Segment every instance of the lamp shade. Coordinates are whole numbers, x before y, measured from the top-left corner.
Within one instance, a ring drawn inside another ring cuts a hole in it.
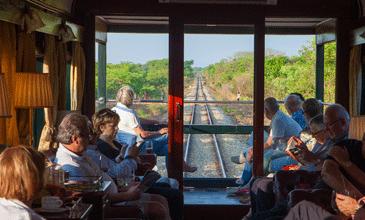
[[[12,116],[10,114],[9,104],[10,106],[8,95],[9,91],[8,91],[6,86],[5,83],[5,79],[4,74],[0,73],[0,117],[8,117]]]
[[[53,98],[50,81],[49,74],[36,73],[28,72],[19,72],[15,74],[15,87],[14,102],[14,106],[20,108],[34,108],[53,107]]]

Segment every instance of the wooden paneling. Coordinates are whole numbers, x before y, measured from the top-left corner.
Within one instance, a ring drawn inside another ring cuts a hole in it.
[[[37,6],[46,10],[62,15],[71,15],[72,11],[72,8],[74,0],[24,0],[26,1],[33,5]]]
[[[84,88],[84,92],[82,108],[82,113],[90,118],[91,118],[95,111],[95,16],[90,13],[85,15],[84,14],[85,24],[85,40],[83,46],[85,54],[86,64],[86,68]]]
[[[194,25],[196,26],[189,25],[184,26],[184,33],[188,34],[192,33],[207,34],[253,34],[255,29],[251,26],[218,26]],[[108,32],[123,33],[168,33],[168,25],[159,25],[137,24],[122,24],[118,25],[108,25]],[[315,27],[294,27],[265,27],[265,34],[292,35],[311,35],[315,34]]]
[[[349,130],[349,138],[360,140],[362,140],[363,136],[365,132],[365,116],[361,116],[357,117],[352,117],[351,120]]]
[[[316,74],[315,83],[316,87],[315,90],[316,95],[316,99],[320,100],[325,101],[324,98],[324,45],[322,44],[318,45],[316,45]]]
[[[104,43],[104,45],[107,41],[107,35],[108,29],[107,25],[103,19],[97,16],[95,19],[95,37],[97,42]]]
[[[329,19],[324,22],[320,23],[315,29],[316,35],[316,43],[317,45],[321,45],[336,40],[336,20],[334,19]]]
[[[347,19],[338,19],[336,26],[336,45],[337,43],[336,50],[336,85],[335,98],[335,102],[340,104],[344,106],[349,111],[349,68],[350,46],[350,29],[351,21]]]
[[[169,35],[169,90],[168,97],[168,133],[169,137],[168,146],[168,176],[177,179],[180,183],[180,187],[182,187],[183,175],[182,171],[183,165],[183,115],[183,110],[184,102],[183,104],[184,90],[184,25],[180,19],[176,17],[172,17],[170,20]]]
[[[265,42],[265,26],[264,19],[262,16],[262,21],[255,24],[254,49],[254,124],[254,136],[253,159],[253,176],[261,176],[264,174],[263,167],[263,155],[264,139],[263,135],[264,131],[264,76]]]
[[[354,18],[358,16],[358,12],[357,1],[351,0],[301,0],[279,0],[277,6],[232,5],[228,5],[178,4],[159,4],[157,0],[105,0],[103,1],[95,0],[89,1],[77,1],[77,10],[76,14],[81,14],[86,11],[90,10],[99,15],[125,14],[132,15],[148,15],[165,16],[172,15],[188,17],[192,19],[211,16],[217,18],[235,20],[242,20],[247,14],[255,17],[255,14],[262,13],[267,17],[327,17],[325,18],[337,17]]]

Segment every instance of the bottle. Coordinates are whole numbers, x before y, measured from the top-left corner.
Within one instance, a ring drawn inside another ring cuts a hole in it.
[[[61,165],[57,165],[56,164],[55,169],[58,174],[58,179],[56,180],[57,184],[57,185],[62,186],[64,186],[65,178],[65,173]]]

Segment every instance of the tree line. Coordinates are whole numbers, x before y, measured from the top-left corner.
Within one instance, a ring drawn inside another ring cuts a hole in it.
[[[313,40],[301,48],[297,56],[287,56],[279,52],[271,50],[267,50],[265,54],[265,97],[272,96],[280,100],[284,100],[285,96],[292,92],[299,92],[306,98],[315,97],[315,64],[316,58],[315,43]],[[216,98],[226,100],[235,99],[237,92],[240,92],[241,100],[253,100],[253,82],[254,60],[252,52],[240,52],[229,58],[220,60],[219,62],[212,64],[203,69],[202,72],[208,84],[215,94]],[[335,43],[330,43],[325,45],[324,66],[324,76],[325,80],[324,89],[324,102],[334,102],[335,82],[335,75],[336,47]]]
[[[304,95],[304,97],[315,97],[315,44],[313,40],[301,48],[297,56],[287,56],[283,53],[271,50],[267,50],[265,56],[265,97],[272,96],[281,100],[288,94],[292,92],[298,92]],[[235,99],[237,92],[240,92],[242,100],[253,100],[253,69],[254,61],[252,52],[240,52],[231,57],[223,59],[204,68],[193,67],[193,60],[188,60],[184,62],[184,76],[186,86],[190,83],[196,73],[201,73],[217,99],[226,100],[231,100]],[[106,83],[107,99],[114,99],[118,89],[124,85],[129,85],[133,87],[137,96],[142,99],[157,99],[166,98],[168,86],[168,59],[150,60],[144,64],[128,62],[122,62],[118,64],[107,64],[107,78]],[[334,42],[325,45],[325,83],[324,87],[325,91],[324,98],[324,102],[334,102],[336,46]]]

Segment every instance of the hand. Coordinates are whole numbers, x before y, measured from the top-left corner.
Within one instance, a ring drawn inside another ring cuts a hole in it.
[[[349,196],[344,195],[342,194],[336,193],[335,201],[338,208],[340,212],[344,215],[348,217],[355,214],[356,211],[358,207],[358,205],[357,201]]]
[[[127,156],[134,158],[137,158],[139,154],[139,147],[136,147],[135,145],[130,147],[127,149]]]
[[[303,151],[309,151],[308,148],[301,139],[295,136],[294,136],[289,139],[295,142],[295,147],[296,147],[302,150]]]
[[[127,191],[126,192],[128,195],[128,199],[131,200],[138,200],[141,196],[141,192],[139,188],[140,184],[140,182],[132,182],[129,187]]]
[[[159,130],[159,132],[161,135],[169,133],[168,132],[168,128],[163,128]]]
[[[247,151],[246,156],[246,160],[249,162],[251,162],[253,158],[253,149],[251,148]]]
[[[350,161],[348,152],[346,148],[338,146],[335,146],[330,150],[329,155],[329,156],[333,157],[342,167],[346,167],[347,165]]]

